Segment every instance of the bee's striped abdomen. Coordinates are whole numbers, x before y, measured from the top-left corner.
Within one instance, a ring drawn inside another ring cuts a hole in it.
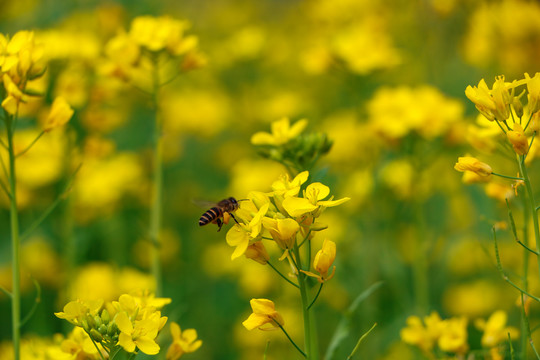
[[[208,224],[209,223],[214,221],[223,215],[223,211],[218,207],[213,207],[207,211],[200,217],[199,222],[199,226],[203,226]]]

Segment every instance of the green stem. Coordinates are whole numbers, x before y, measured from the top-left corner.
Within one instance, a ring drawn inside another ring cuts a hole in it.
[[[322,288],[324,284],[325,283],[321,283],[319,288],[314,298],[308,307],[308,310],[313,306],[315,302],[318,298],[321,292]]]
[[[536,207],[534,195],[526,166],[524,162],[524,158],[520,156],[518,159],[519,169],[524,181],[528,200],[529,212],[532,216],[533,222],[533,228],[535,236],[536,248],[536,253],[539,272],[540,274],[540,228],[539,224],[538,215],[535,210]]]
[[[306,352],[305,354],[299,347],[292,339],[282,326],[281,324],[280,324],[276,321],[273,322],[278,325],[280,329],[281,329],[288,339],[292,344],[303,356],[307,358]]]
[[[299,286],[293,282],[284,275],[272,264],[268,260],[267,264],[280,276],[289,283],[297,288],[299,288]]]
[[[31,149],[36,142],[40,139],[43,134],[45,134],[45,131],[41,131],[40,133],[27,147],[17,154],[16,153],[16,157],[22,156],[24,154]]]
[[[526,360],[528,359],[528,355],[527,346],[528,338],[525,334],[531,329],[528,329],[528,321],[526,313],[522,310],[521,315],[521,359]],[[524,210],[523,229],[523,239],[528,242],[529,236],[529,226],[531,213],[528,209],[525,197],[521,196],[523,203]],[[525,291],[528,291],[528,280],[529,258],[529,248],[524,246],[523,255],[523,287]],[[522,305],[522,309],[524,310],[523,294],[521,294]],[[531,215],[536,217],[536,212]],[[514,228],[515,230],[515,224],[513,224]]]
[[[297,272],[298,283],[300,288],[300,292],[302,304],[303,317],[304,325],[304,348],[307,360],[314,360],[317,358],[315,354],[317,353],[315,347],[313,335],[312,331],[311,316],[309,309],[308,290],[306,279],[306,275],[300,271],[302,268],[299,248],[297,243],[295,241],[293,249],[296,258]]]
[[[10,219],[12,247],[12,287],[12,330],[14,354],[14,360],[20,360],[20,327],[21,305],[20,278],[20,249],[19,226],[19,222],[16,198],[16,180],[15,159],[13,138],[15,127],[15,117],[8,116],[6,123],[9,159],[9,190],[11,195],[10,200]]]
[[[524,179],[520,177],[516,177],[508,176],[500,174],[494,172],[490,173],[495,176],[497,176],[508,179],[515,180],[524,180]]]
[[[360,345],[363,341],[372,331],[377,325],[377,323],[373,323],[375,324],[365,333],[360,337],[355,347],[351,353],[347,358],[346,360],[351,360],[358,350],[360,346]]]
[[[153,176],[150,213],[149,236],[152,245],[151,256],[151,267],[153,276],[156,282],[156,297],[162,294],[160,253],[160,234],[162,215],[163,171],[162,158],[163,149],[162,132],[162,122],[159,115],[158,96],[160,84],[159,81],[158,61],[154,58],[153,75],[153,85],[152,100],[155,112],[155,124],[153,138],[154,145],[153,168]]]

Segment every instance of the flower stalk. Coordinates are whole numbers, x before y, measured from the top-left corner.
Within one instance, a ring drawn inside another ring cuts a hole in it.
[[[532,188],[531,183],[525,163],[525,156],[521,154],[518,158],[518,163],[520,172],[523,178],[527,194],[528,203],[529,211],[532,216],[533,224],[534,235],[535,235],[537,263],[538,263],[539,272],[540,274],[540,228],[539,224],[538,215],[535,209],[536,209],[534,194]]]
[[[160,250],[160,232],[162,220],[163,173],[163,166],[162,162],[163,148],[162,123],[159,111],[158,97],[160,86],[158,63],[158,58],[154,56],[152,78],[153,82],[152,97],[152,104],[155,111],[155,119],[153,139],[153,174],[150,214],[149,234],[149,238],[152,245],[151,249],[151,271],[156,283],[156,295],[160,297],[162,292],[161,275]]]
[[[20,360],[20,332],[21,310],[20,272],[20,244],[19,221],[16,198],[16,169],[15,165],[16,157],[14,150],[13,138],[15,129],[16,115],[10,115],[5,112],[6,130],[8,144],[9,162],[9,174],[10,210],[11,241],[12,243],[12,290],[11,294],[12,310],[12,331],[14,354],[14,360]]]

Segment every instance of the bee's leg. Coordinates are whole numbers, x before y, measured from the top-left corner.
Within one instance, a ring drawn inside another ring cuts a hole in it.
[[[219,218],[218,219],[217,217],[216,222],[218,226],[218,232],[220,231],[223,225],[223,221]]]
[[[230,215],[237,224],[239,224],[239,223],[235,217],[233,213],[229,213]]]

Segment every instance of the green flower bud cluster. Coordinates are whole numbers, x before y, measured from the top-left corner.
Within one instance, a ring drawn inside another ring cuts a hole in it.
[[[103,309],[100,314],[90,315],[92,314],[87,314],[86,318],[83,320],[82,325],[83,329],[87,332],[94,341],[101,343],[108,348],[115,345],[118,341],[119,333],[118,327],[114,321],[114,319],[111,321],[110,315],[107,309]]]

